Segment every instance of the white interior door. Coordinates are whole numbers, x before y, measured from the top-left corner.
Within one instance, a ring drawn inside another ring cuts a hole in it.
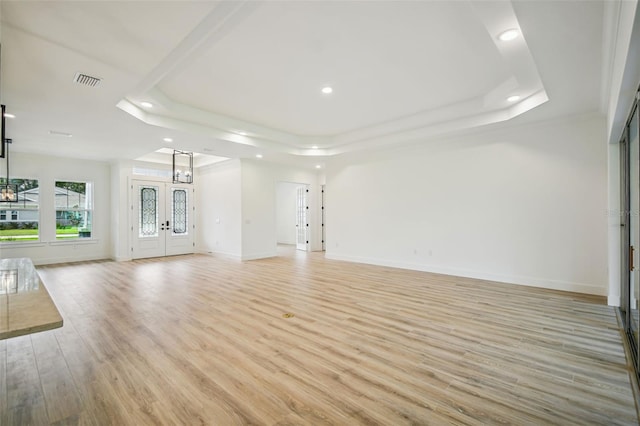
[[[322,185],[321,188],[321,228],[322,237],[321,235],[322,241],[321,239],[322,247],[322,251],[326,251],[326,234],[325,207],[325,185]]]
[[[308,234],[309,236],[308,211],[308,190],[306,186],[299,186],[297,189],[296,206],[297,210],[296,219],[296,227],[297,231],[296,235],[296,249],[307,251],[309,241]]]
[[[191,185],[163,183],[165,182],[141,181],[135,180],[132,185],[132,224],[133,239],[132,254],[133,259],[193,253],[194,240],[193,211],[192,199],[193,189]]]

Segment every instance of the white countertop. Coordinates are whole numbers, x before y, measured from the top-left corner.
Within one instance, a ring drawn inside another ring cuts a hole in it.
[[[0,259],[0,340],[41,331],[62,327],[63,320],[33,264],[29,258],[17,258],[13,259]]]

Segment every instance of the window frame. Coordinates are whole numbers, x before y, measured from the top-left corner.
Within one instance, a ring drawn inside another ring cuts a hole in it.
[[[55,232],[53,241],[57,243],[87,241],[95,240],[94,229],[94,216],[95,208],[94,204],[95,196],[95,186],[92,180],[74,179],[53,179],[53,215]],[[57,204],[58,191],[67,189],[67,201],[69,196],[69,190],[78,194],[78,204],[69,208],[68,201],[66,207]],[[67,236],[63,233],[58,234],[59,226],[58,220],[76,220],[80,221],[76,225],[78,233],[71,236]],[[84,203],[84,207],[80,206],[81,201],[80,197],[81,193],[57,185],[60,183],[73,184],[85,184]],[[75,219],[60,219],[58,214],[62,212],[77,216]],[[81,221],[85,221],[85,227],[79,225]],[[78,218],[77,213],[83,214]],[[85,229],[88,222],[88,231]]]
[[[0,184],[15,184],[18,188],[18,200],[15,202],[4,202],[0,203],[0,210],[4,212],[4,217],[0,221],[4,232],[6,224],[19,223],[35,223],[37,232],[34,238],[14,238],[17,236],[6,236],[0,235],[0,244],[4,245],[40,243],[42,241],[41,226],[42,219],[41,214],[42,179],[38,177],[11,177],[7,183],[5,178],[0,177]],[[33,198],[27,201],[25,197],[24,192],[33,190],[37,187],[37,201],[33,202]],[[35,219],[31,220],[20,220],[20,212],[35,212]],[[32,188],[24,189],[25,183],[30,181],[38,184]],[[32,226],[12,228],[8,230],[34,229]],[[23,194],[21,202],[20,200],[20,194]],[[27,208],[28,201],[31,205]]]

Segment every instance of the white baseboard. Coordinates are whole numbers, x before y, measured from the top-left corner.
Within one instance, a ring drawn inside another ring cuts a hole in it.
[[[210,255],[219,255],[241,260],[241,256],[237,253],[218,250],[200,250],[200,251],[195,252],[199,254]]]
[[[223,251],[217,250],[207,250],[203,251],[198,251],[199,254],[210,254],[221,255],[229,257],[243,261],[255,260],[273,257],[277,256],[276,251],[272,251],[261,253],[250,254],[240,255],[237,253]]]
[[[607,296],[608,292],[608,288],[589,284],[542,278],[508,274],[492,273],[484,271],[446,267],[435,265],[422,264],[407,262],[338,254],[327,252],[324,256],[329,259],[376,265],[427,272],[485,280],[542,288],[588,294],[603,296]]]
[[[278,255],[275,251],[270,251],[272,252],[268,252],[253,254],[242,255],[241,259],[244,261],[261,259],[275,257]]]
[[[59,257],[37,258],[32,258],[34,265],[47,265],[63,263],[69,263],[87,261],[109,260],[111,257],[107,255],[88,255],[86,256],[71,256]]]

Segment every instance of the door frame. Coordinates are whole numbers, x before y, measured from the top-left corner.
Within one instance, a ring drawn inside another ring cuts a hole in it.
[[[620,142],[620,186],[621,190],[620,203],[620,248],[621,258],[620,266],[621,292],[620,311],[624,329],[627,330],[629,325],[630,279],[630,269],[629,265],[630,259],[629,255],[630,239],[629,221],[630,203],[629,164],[628,133],[625,128],[622,139]]]
[[[291,225],[295,228],[295,239],[291,245],[297,249],[298,232],[297,223],[298,210],[297,199],[297,187],[304,187],[307,191],[306,218],[308,226],[305,242],[306,247],[300,251],[309,252],[320,249],[320,212],[313,209],[318,209],[320,198],[319,185],[312,182],[305,182],[304,179],[297,180],[293,179],[277,179],[274,184],[274,219],[273,223],[275,236],[274,241],[274,252],[277,252],[277,247],[279,243],[277,237],[278,233],[280,209],[286,208],[278,204],[278,191],[281,184],[286,184],[287,191],[291,190],[296,201],[291,206],[294,212],[295,220]]]

